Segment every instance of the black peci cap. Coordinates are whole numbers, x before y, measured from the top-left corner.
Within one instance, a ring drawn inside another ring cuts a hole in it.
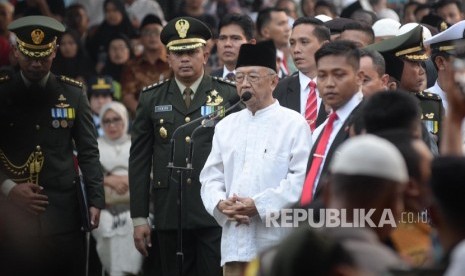
[[[242,44],[240,48],[239,53],[238,59],[236,65],[236,69],[240,67],[247,66],[260,66],[269,68],[277,72],[276,53],[276,49],[274,43],[270,40],[266,40],[268,41],[263,41],[256,44]]]

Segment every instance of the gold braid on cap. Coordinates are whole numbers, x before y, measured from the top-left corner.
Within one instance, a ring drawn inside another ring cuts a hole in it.
[[[455,49],[455,46],[453,45],[449,45],[445,46],[441,46],[439,47],[439,51],[450,51]]]
[[[428,59],[428,55],[426,54],[422,54],[420,55],[406,55],[401,58],[404,58],[408,60],[417,61],[423,61]]]
[[[43,45],[35,45],[29,44],[21,40],[18,37],[16,38],[19,50],[26,55],[30,57],[40,58],[41,57],[45,57],[51,54],[53,51],[56,45],[57,37],[55,37],[53,41],[47,44]],[[33,50],[35,50],[40,50],[37,52]]]
[[[414,47],[403,50],[397,52],[394,54],[398,57],[402,55],[404,55],[412,53],[423,50],[423,47],[421,46],[418,46]]]
[[[206,44],[206,42],[204,39],[198,38],[189,38],[187,39],[180,39],[171,41],[165,46],[170,50],[176,50],[177,48],[184,49],[192,49],[197,48],[201,46]],[[173,46],[175,46],[183,44],[189,44],[192,43],[192,45],[186,45],[175,47]],[[188,47],[189,48],[184,48],[184,47]]]

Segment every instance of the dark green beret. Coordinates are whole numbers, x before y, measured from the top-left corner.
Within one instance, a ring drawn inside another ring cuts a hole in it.
[[[266,40],[268,41],[263,41],[256,44],[242,44],[239,51],[238,59],[236,64],[236,68],[247,66],[260,66],[269,68],[277,72],[276,53],[276,49],[274,43],[270,40]]]
[[[55,48],[57,39],[58,36],[65,31],[65,27],[59,22],[51,17],[43,16],[27,16],[18,19],[9,24],[8,29],[16,35],[18,48],[22,53],[30,57],[39,58],[49,56]]]
[[[161,42],[167,47],[169,51],[184,51],[193,49],[198,48],[205,45],[207,41],[212,37],[212,33],[208,26],[199,20],[191,17],[179,17],[169,21],[162,31],[160,35]]]

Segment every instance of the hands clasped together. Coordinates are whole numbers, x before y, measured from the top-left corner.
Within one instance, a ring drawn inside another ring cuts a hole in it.
[[[255,203],[253,199],[248,197],[240,197],[235,194],[233,196],[225,200],[221,200],[218,204],[217,207],[219,211],[227,216],[229,220],[238,222],[237,223],[236,227],[242,224],[249,225],[250,221],[250,218],[258,214],[258,212],[256,208]]]

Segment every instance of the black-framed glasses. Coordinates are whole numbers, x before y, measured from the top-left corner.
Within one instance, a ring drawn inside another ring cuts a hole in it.
[[[114,118],[110,118],[102,120],[102,125],[105,127],[109,127],[111,125],[117,126],[122,124],[122,119],[120,118],[116,117]]]
[[[235,77],[236,83],[242,83],[246,77],[250,83],[255,83],[257,82],[263,77],[274,75],[275,75],[274,73],[270,73],[263,75],[261,75],[257,73],[248,73],[248,74],[240,72],[236,72],[236,76]]]

